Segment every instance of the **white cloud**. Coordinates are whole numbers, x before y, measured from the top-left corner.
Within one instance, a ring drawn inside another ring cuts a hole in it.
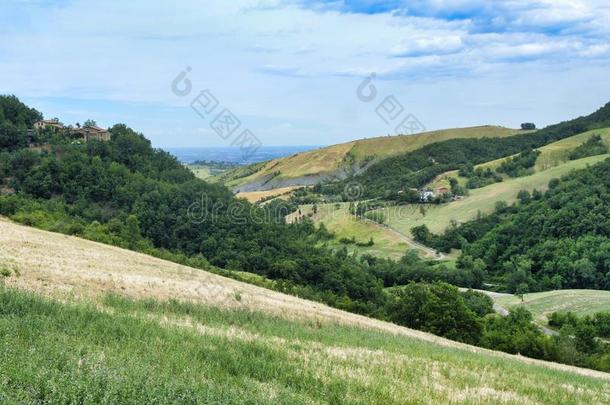
[[[191,78],[196,88],[210,88],[221,101],[251,125],[262,138],[271,133],[268,143],[308,143],[301,139],[282,140],[280,133],[302,137],[304,133],[315,132],[309,142],[319,144],[387,132],[382,122],[353,96],[361,77],[377,72],[380,90],[408,95],[419,94],[418,107],[433,110],[438,106],[432,95],[458,103],[462,95],[444,92],[448,82],[471,86],[491,86],[508,72],[516,74],[524,63],[524,81],[539,74],[558,75],[553,66],[560,65],[571,73],[574,82],[590,82],[579,76],[592,63],[610,60],[610,12],[603,1],[516,0],[491,2],[479,0],[443,1],[409,1],[407,9],[384,12],[347,12],[341,4],[320,8],[279,1],[238,0],[229,2],[221,1],[150,2],[145,0],[97,2],[89,0],[65,2],[59,8],[44,2],[4,3],[0,6],[3,40],[0,44],[0,78],[6,90],[34,100],[63,99],[101,100],[105,103],[137,103],[149,106],[151,114],[161,108],[188,105],[169,91],[170,82],[186,65],[193,67]],[[130,115],[123,120],[140,124],[143,131],[157,134],[156,142],[162,143],[162,134],[178,126],[162,113],[153,121]],[[201,124],[185,113],[186,124],[198,129]],[[431,128],[446,125],[438,116],[426,125]],[[610,88],[602,79],[601,88]],[[467,87],[454,91],[469,92]],[[4,22],[2,15],[12,16]]]
[[[411,56],[448,54],[457,52],[463,48],[464,44],[460,35],[454,34],[452,35],[432,35],[409,38],[391,49],[390,54],[393,56]]]

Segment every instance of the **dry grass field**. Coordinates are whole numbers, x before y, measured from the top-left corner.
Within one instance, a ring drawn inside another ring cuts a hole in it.
[[[610,374],[524,358],[461,344],[421,332],[345,312],[208,273],[114,247],[18,225],[0,219],[0,264],[12,273],[2,281],[7,287],[0,288],[0,331],[5,338],[0,343],[0,398],[29,402],[32,398],[76,400],[89,397],[104,402],[129,398],[197,398],[214,402],[339,403],[515,403],[610,403]],[[35,292],[36,296],[17,293],[24,290]]]
[[[456,138],[506,137],[523,131],[496,126],[487,126],[450,129],[434,131],[413,135],[409,135],[378,137],[354,141],[300,153],[287,157],[272,160],[266,163],[256,172],[248,176],[235,179],[227,182],[228,186],[235,187],[251,183],[270,175],[279,173],[277,177],[283,179],[293,179],[309,175],[324,175],[332,173],[341,168],[349,154],[353,159],[353,163],[359,164],[370,158],[381,158],[418,149],[428,144]]]
[[[240,198],[246,198],[249,202],[254,203],[264,199],[275,197],[282,198],[287,198],[291,191],[298,187],[284,187],[282,188],[277,188],[272,190],[262,191],[242,192],[235,194]]]

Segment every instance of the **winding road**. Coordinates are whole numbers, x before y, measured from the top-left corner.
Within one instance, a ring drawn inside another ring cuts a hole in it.
[[[495,299],[500,296],[510,295],[511,294],[493,292],[484,290],[474,289],[476,291],[483,293],[487,295],[494,301],[493,308],[495,312],[504,317],[509,315],[510,311],[498,304]],[[536,324],[545,335],[553,336],[558,335],[558,332],[541,325]],[[465,291],[469,289],[464,288],[460,288],[461,291]]]

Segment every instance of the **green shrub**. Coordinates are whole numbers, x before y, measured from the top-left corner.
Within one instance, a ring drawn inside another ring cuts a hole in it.
[[[573,150],[569,155],[569,160],[575,160],[590,156],[600,155],[608,153],[608,147],[604,144],[602,139],[599,134],[594,135],[585,142]]]

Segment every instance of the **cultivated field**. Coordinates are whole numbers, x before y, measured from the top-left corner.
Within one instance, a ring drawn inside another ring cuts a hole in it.
[[[610,374],[514,356],[477,348],[259,288],[201,271],[109,246],[21,226],[2,220],[0,224],[0,263],[12,273],[3,281],[9,287],[0,289],[0,402],[177,402],[376,403],[605,403],[610,402]]]
[[[603,128],[589,131],[569,137],[559,141],[537,148],[541,153],[537,159],[536,164],[534,168],[537,173],[565,163],[569,161],[568,155],[571,151],[585,142],[594,135],[600,135],[604,143],[610,147],[610,128]],[[476,166],[478,167],[487,168],[485,167],[496,168],[507,158],[502,158]]]
[[[249,202],[254,203],[263,199],[266,199],[274,197],[284,198],[288,198],[290,192],[297,187],[285,187],[271,190],[264,191],[242,192],[235,194],[240,198],[246,198]]]
[[[537,159],[534,168],[535,173],[544,171],[550,168],[564,164],[569,161],[569,153],[574,149],[586,141],[593,135],[600,135],[605,144],[610,148],[610,127],[601,129],[588,131],[544,146],[538,149],[541,153]],[[432,182],[427,186],[433,189],[441,187],[449,187],[449,178],[456,178],[459,184],[465,186],[467,179],[459,176],[457,170],[453,170],[440,175]],[[488,168],[496,169],[499,165],[508,158],[504,157],[475,166],[477,168]]]
[[[594,290],[559,290],[547,292],[525,294],[523,301],[514,295],[503,295],[494,297],[494,301],[503,307],[510,310],[512,307],[523,306],[532,313],[536,322],[545,325],[548,319],[547,316],[554,312],[563,311],[570,311],[582,316],[592,314],[603,311],[610,311],[610,291]]]

